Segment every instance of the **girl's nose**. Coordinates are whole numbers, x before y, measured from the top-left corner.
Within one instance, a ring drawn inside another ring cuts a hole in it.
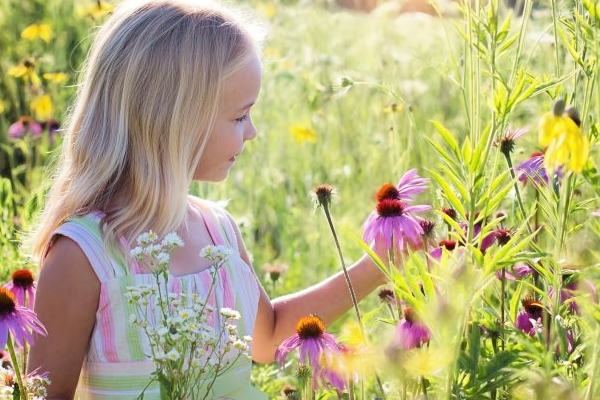
[[[257,135],[257,130],[251,120],[248,127],[244,132],[244,140],[250,140],[254,139]]]

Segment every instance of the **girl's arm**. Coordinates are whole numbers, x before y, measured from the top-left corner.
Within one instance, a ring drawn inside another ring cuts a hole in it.
[[[310,314],[317,314],[327,325],[352,307],[352,302],[343,272],[340,271],[331,277],[317,284],[298,292],[275,299],[271,301],[260,283],[260,296],[252,346],[252,356],[255,361],[265,363],[272,362],[277,346],[285,339],[295,333],[295,326],[299,319]],[[367,254],[347,269],[355,292],[359,301],[380,285],[385,284],[385,278]],[[232,221],[235,230],[242,259],[250,265],[248,254],[236,224]]]
[[[50,250],[43,264],[38,283],[35,304],[35,311],[48,332],[47,337],[37,336],[29,354],[28,371],[48,372],[51,383],[47,391],[48,399],[73,399],[92,330],[94,326],[100,291],[100,283],[87,258],[75,241],[60,235]]]

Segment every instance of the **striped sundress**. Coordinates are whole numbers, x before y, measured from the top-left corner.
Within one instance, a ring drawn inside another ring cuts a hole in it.
[[[129,316],[135,312],[135,307],[128,302],[125,296],[127,286],[155,283],[154,276],[141,268],[135,260],[115,249],[107,249],[103,243],[101,223],[104,213],[93,212],[82,216],[71,217],[56,230],[55,234],[63,235],[75,241],[86,255],[101,284],[99,303],[95,323],[79,381],[76,398],[100,400],[105,399],[136,399],[145,387],[144,400],[160,399],[159,386],[156,380],[148,386],[156,366],[147,356],[150,352],[150,346],[144,332],[139,326],[129,323]],[[235,254],[228,263],[219,269],[213,291],[207,303],[217,308],[226,307],[240,311],[241,317],[237,322],[239,336],[252,335],[258,305],[259,291],[255,276],[248,265],[240,258],[234,230],[225,212],[213,203],[203,202],[198,206],[214,245],[232,246]],[[266,400],[267,396],[250,385],[251,360],[241,356],[228,371],[217,378],[210,392],[209,399],[255,400]],[[170,275],[168,281],[168,292],[197,294],[204,300],[212,281],[210,269],[183,276]],[[206,391],[206,382],[198,382],[199,387]]]

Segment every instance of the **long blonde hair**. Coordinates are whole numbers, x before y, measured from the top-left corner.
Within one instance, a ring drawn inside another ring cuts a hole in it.
[[[242,66],[256,50],[257,41],[252,33],[238,17],[218,4],[205,1],[146,0],[121,4],[99,31],[88,55],[73,108],[68,119],[61,155],[45,205],[36,227],[27,241],[35,261],[42,262],[51,234],[66,218],[96,210],[105,211],[104,232],[109,243],[118,243],[117,238],[126,233],[129,244],[141,233],[150,229],[162,234],[175,229],[183,223],[187,207],[187,193],[216,117],[223,80]],[[117,208],[111,200],[118,193],[127,200]]]

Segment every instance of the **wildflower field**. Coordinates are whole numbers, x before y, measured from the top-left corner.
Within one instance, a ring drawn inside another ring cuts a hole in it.
[[[237,2],[269,29],[263,48],[263,86],[252,116],[259,131],[224,183],[192,186],[192,193],[211,200],[229,200],[228,209],[238,221],[256,271],[272,298],[306,287],[342,269],[341,256],[347,265],[369,251],[388,277],[388,284],[330,327],[311,315],[297,324],[300,341],[316,341],[334,350],[299,360],[291,345],[277,354],[280,363],[253,366],[253,383],[273,399],[600,399],[600,307],[597,294],[600,278],[600,183],[598,134],[600,130],[600,0],[520,0],[516,12],[497,0],[450,3],[440,15],[398,12],[388,1],[370,14],[343,9],[332,1],[256,0]],[[10,282],[14,270],[38,271],[18,244],[40,210],[62,134],[60,129],[77,84],[78,74],[96,28],[106,19],[117,2],[61,0],[5,0],[0,7],[0,283]],[[392,266],[385,266],[371,250],[371,242],[390,248]],[[0,323],[4,324],[15,299],[0,295]],[[332,202],[319,196],[331,193],[325,183],[336,189]],[[334,225],[340,250],[330,231]],[[9,328],[0,325],[0,340]],[[311,196],[316,186],[317,208]]]

